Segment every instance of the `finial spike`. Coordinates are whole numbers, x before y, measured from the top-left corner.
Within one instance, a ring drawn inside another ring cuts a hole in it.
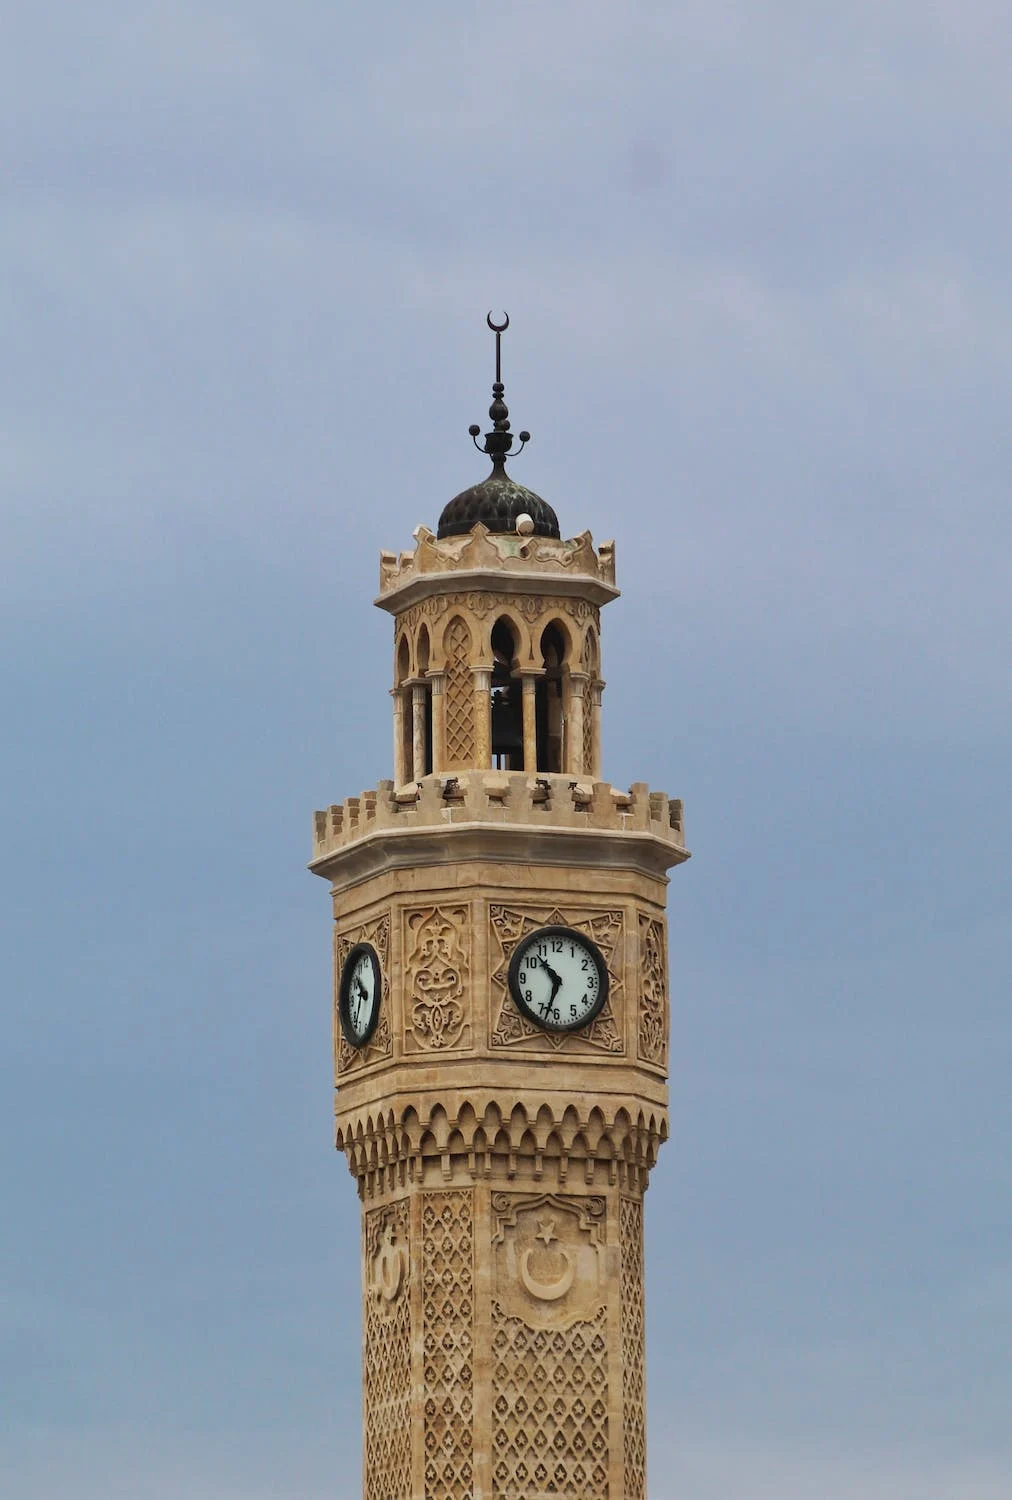
[[[509,314],[504,311],[502,323],[495,323],[490,309],[487,315],[487,325],[495,335],[495,379],[492,392],[493,399],[489,409],[489,416],[493,424],[493,430],[486,434],[484,444],[478,444],[479,428],[474,424],[469,430],[476,447],[492,458],[494,469],[502,470],[507,456],[512,449],[513,438],[510,432],[509,411],[504,399],[504,388],[501,371],[501,335],[510,326]],[[531,435],[524,430],[520,435],[520,446],[515,452],[520,453]]]

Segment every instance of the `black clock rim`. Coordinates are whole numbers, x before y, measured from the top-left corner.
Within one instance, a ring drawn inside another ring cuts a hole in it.
[[[507,975],[508,988],[513,1002],[520,1013],[543,1030],[552,1034],[573,1034],[586,1028],[597,1018],[608,999],[609,979],[606,961],[599,947],[592,938],[576,929],[556,924],[537,929],[523,937],[517,944],[511,957]],[[533,942],[553,937],[574,939],[587,948],[595,962],[598,972],[599,992],[594,1007],[576,1022],[565,1025],[547,1024],[519,998],[516,978],[524,953]]]
[[[378,955],[374,947],[366,942],[359,942],[352,947],[345,958],[341,973],[338,1010],[342,1034],[349,1045],[357,1050],[367,1045],[377,1025],[382,1001],[382,974]],[[369,1023],[364,1033],[356,1033],[351,1024],[349,1008],[351,975],[358,961],[364,955],[368,955],[371,961],[375,982],[374,995],[375,999]]]

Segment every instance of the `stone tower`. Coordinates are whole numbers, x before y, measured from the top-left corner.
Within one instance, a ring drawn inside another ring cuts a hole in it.
[[[445,507],[436,534],[419,526],[414,550],[381,554],[379,606],[394,617],[394,779],[316,814],[313,871],[331,882],[334,915],[336,1134],[362,1198],[364,1500],[538,1500],[550,1496],[645,1500],[643,1194],[667,1125],[668,1000],[665,904],[667,869],[685,860],[680,803],[639,783],[619,791],[600,776],[600,608],[616,597],[613,544],[562,538],[553,508],[505,473],[512,442],[499,365],[498,327],[496,381],[484,445],[493,473]]]

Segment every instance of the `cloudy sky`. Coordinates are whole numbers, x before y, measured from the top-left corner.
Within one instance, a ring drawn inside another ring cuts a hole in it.
[[[504,370],[514,423],[534,432],[517,475],[556,505],[564,532],[616,538],[622,599],[605,615],[605,773],[619,785],[642,779],[683,797],[693,860],[672,879],[673,1131],[648,1195],[651,1500],[1005,1500],[1012,1491],[1012,1237],[1008,883],[1010,717],[1009,456],[1011,10],[998,0],[705,3],[392,4],[42,0],[8,10],[0,69],[0,309],[3,1045],[0,1078],[0,1447],[11,1500],[350,1500],[359,1493],[358,1199],[331,1141],[327,890],[308,876],[310,811],[389,776],[389,620],[371,607],[380,547],[397,548],[483,471],[465,429],[485,416],[492,363],[485,311],[510,311]]]

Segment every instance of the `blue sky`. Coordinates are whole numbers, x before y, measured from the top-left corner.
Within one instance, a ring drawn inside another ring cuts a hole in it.
[[[397,548],[483,471],[465,430],[486,411],[492,359],[485,310],[510,310],[503,365],[513,418],[534,433],[517,475],[556,506],[564,532],[616,538],[622,599],[605,614],[605,773],[619,785],[642,779],[684,798],[692,862],[672,878],[673,1130],[648,1194],[650,1500],[1004,1500],[1012,1490],[1012,1262],[1008,876],[1010,215],[1008,189],[1012,14],[992,0],[858,0],[841,11],[790,3],[456,6],[40,3],[10,16],[0,65],[3,583],[0,606],[3,991],[0,1411],[5,1487],[18,1500],[344,1500],[359,1493],[357,1197],[331,1142],[328,900],[308,874],[310,811],[389,775],[389,620],[371,607],[380,547]]]

